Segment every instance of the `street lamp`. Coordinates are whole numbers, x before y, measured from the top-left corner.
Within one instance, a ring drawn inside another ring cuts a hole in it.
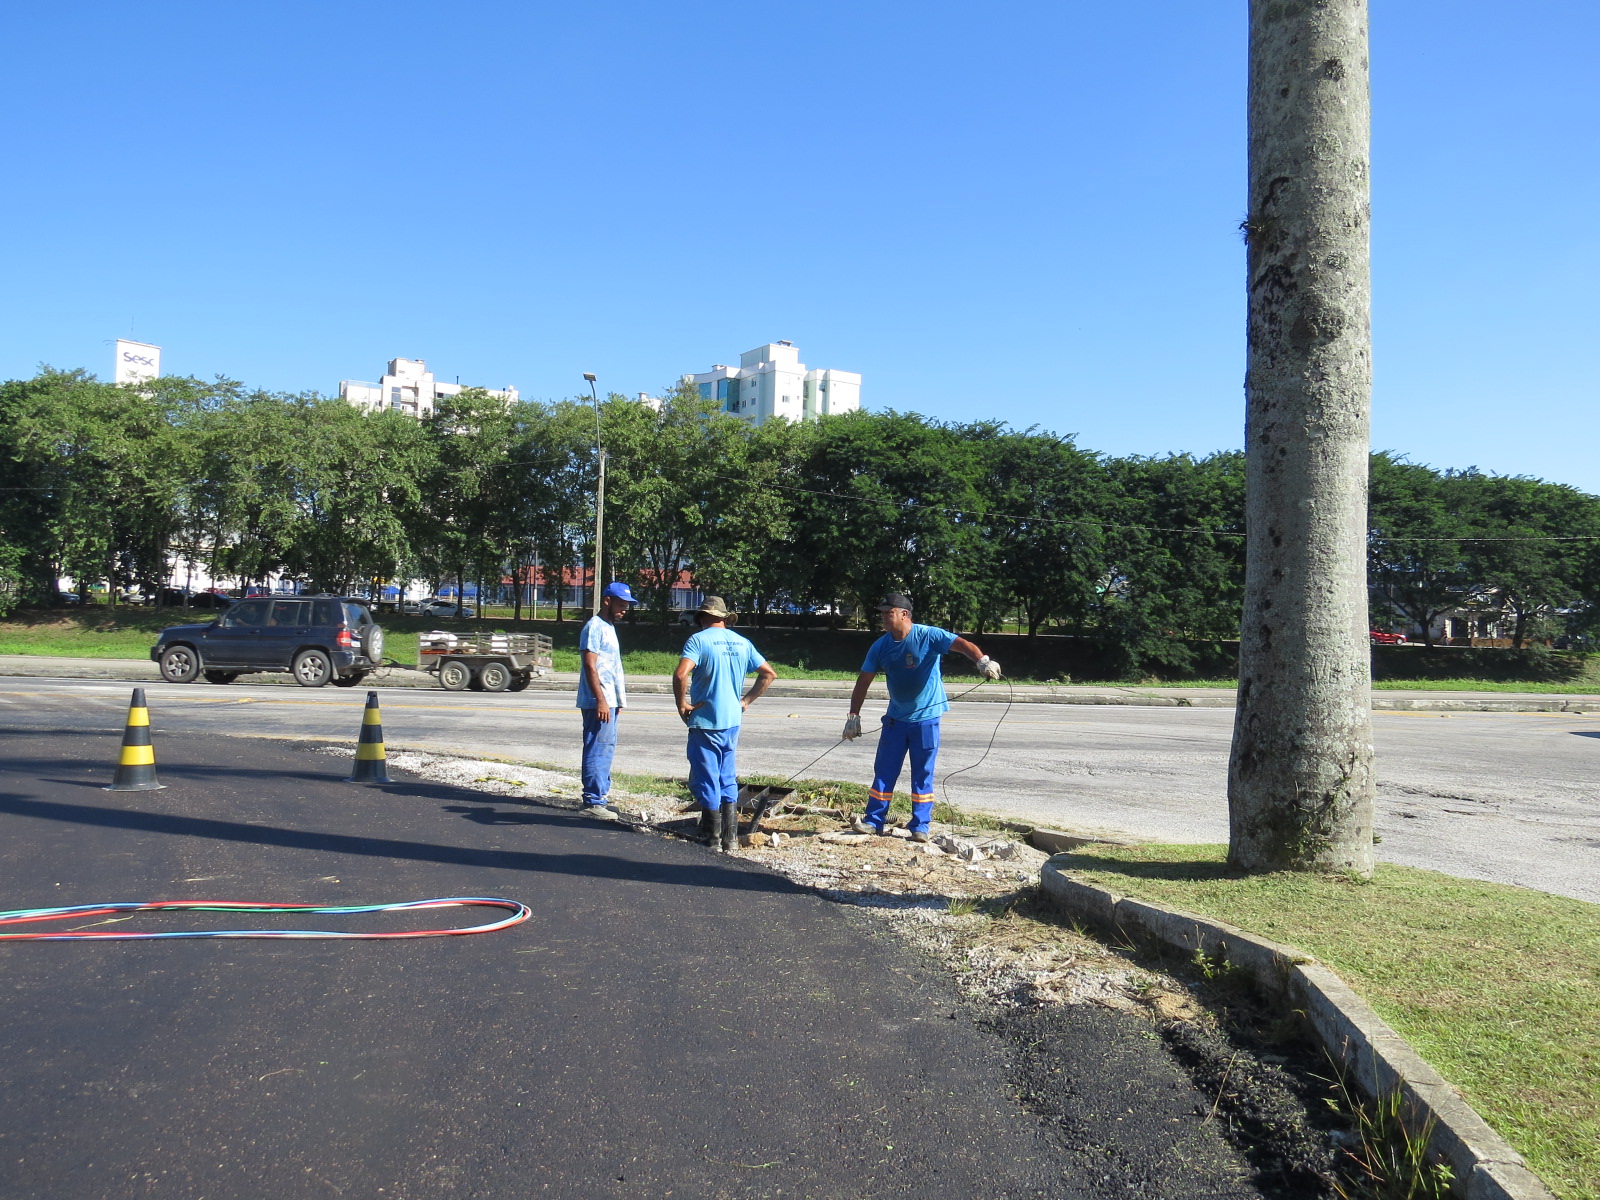
[[[594,571],[592,609],[594,615],[599,615],[603,583],[601,573],[603,542],[603,516],[605,473],[605,453],[601,444],[601,426],[596,387],[596,374],[585,372],[583,377],[589,385],[595,414],[595,440],[597,460],[596,521],[594,544]]]

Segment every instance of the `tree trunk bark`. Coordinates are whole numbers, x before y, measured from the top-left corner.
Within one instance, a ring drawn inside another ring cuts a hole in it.
[[[1247,426],[1247,560],[1236,721],[1229,773],[1230,864],[1243,870],[1341,870],[1369,876],[1373,866],[1373,791],[1365,547],[1370,414],[1369,119],[1366,0],[1250,0]]]

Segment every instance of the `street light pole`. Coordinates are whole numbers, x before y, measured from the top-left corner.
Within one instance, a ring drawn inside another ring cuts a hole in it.
[[[584,373],[583,377],[589,384],[595,415],[595,439],[597,462],[596,518],[593,565],[592,611],[594,615],[599,615],[603,585],[602,580],[605,471],[605,453],[602,447],[600,413],[595,385],[597,377],[592,373]]]

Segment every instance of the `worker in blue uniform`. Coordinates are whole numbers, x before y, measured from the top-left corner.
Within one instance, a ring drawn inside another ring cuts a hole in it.
[[[726,626],[735,615],[719,596],[708,596],[696,612],[699,630],[685,642],[672,682],[678,714],[688,727],[689,790],[702,809],[701,831],[710,846],[728,853],[737,847],[737,745],[744,711],[766,691],[777,674],[751,642]],[[744,678],[753,672],[758,677],[742,697]]]
[[[907,829],[913,841],[928,842],[933,805],[934,776],[940,737],[940,717],[949,707],[941,676],[941,656],[952,650],[969,658],[986,681],[1000,678],[1001,667],[973,643],[945,629],[913,623],[911,601],[901,593],[890,593],[878,604],[885,632],[869,649],[854,688],[843,736],[847,741],[862,736],[860,712],[874,678],[883,673],[889,692],[889,705],[883,720],[874,765],[874,776],[864,817],[855,822],[856,831],[883,835],[894,790],[907,757],[910,761],[913,806]]]

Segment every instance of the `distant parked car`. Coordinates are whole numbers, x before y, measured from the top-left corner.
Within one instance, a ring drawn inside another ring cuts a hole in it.
[[[150,654],[167,682],[190,683],[203,674],[209,682],[226,685],[243,673],[289,671],[301,686],[319,687],[331,682],[341,686],[354,686],[383,663],[384,633],[371,614],[365,601],[348,597],[319,595],[287,597],[251,597],[233,604],[212,623],[175,626],[164,630]]]
[[[84,597],[77,593],[60,593],[58,598],[60,604],[68,606],[78,606],[84,604]]]
[[[1402,634],[1384,632],[1376,630],[1369,630],[1370,643],[1376,645],[1396,645],[1405,643],[1408,639]]]
[[[432,617],[440,617],[458,619],[469,619],[475,616],[473,610],[452,600],[435,599],[421,603],[418,611],[420,615]]]

